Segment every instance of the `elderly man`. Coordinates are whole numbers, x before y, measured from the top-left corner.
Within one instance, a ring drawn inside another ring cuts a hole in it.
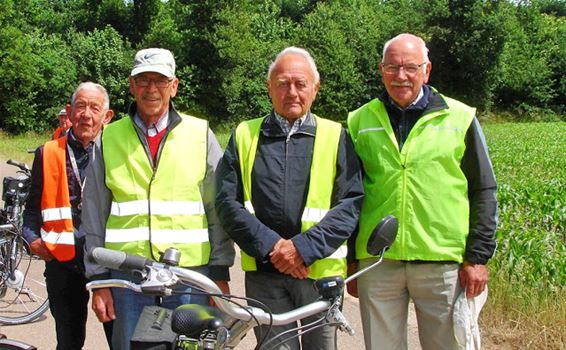
[[[217,222],[214,206],[214,183],[216,166],[222,155],[221,149],[207,122],[178,112],[170,101],[176,95],[179,81],[175,76],[175,62],[171,51],[152,48],[139,51],[136,55],[129,80],[131,93],[135,98],[127,117],[105,127],[100,148],[95,149],[95,156],[86,185],[83,218],[88,250],[100,246],[155,260],[169,247],[174,247],[181,252],[180,266],[190,268],[207,275],[216,280],[223,291],[228,292],[229,267],[233,262],[234,255],[233,244]],[[156,303],[155,297],[141,295],[127,289],[97,289],[93,294],[92,307],[101,323],[114,319],[113,349],[128,349],[138,319],[144,307]],[[113,278],[133,280],[131,275],[117,271],[110,271],[87,260],[86,273],[91,280]],[[163,298],[162,306],[172,308],[185,303],[207,303],[207,296],[187,294],[190,288],[184,294]]]
[[[496,223],[496,184],[482,131],[475,114],[475,109],[445,96],[427,84],[432,67],[425,43],[420,37],[409,34],[402,34],[385,43],[382,62],[379,67],[386,90],[379,98],[371,101],[349,115],[348,126],[364,168],[364,186],[366,195],[360,218],[360,228],[356,243],[356,254],[361,269],[375,261],[365,248],[371,231],[380,218],[387,214],[394,214],[400,221],[399,231],[396,241],[387,253],[383,264],[360,277],[358,286],[366,349],[407,349],[407,314],[409,298],[415,305],[422,349],[454,349],[456,345],[453,328],[453,303],[463,289],[470,298],[484,292],[488,278],[486,264],[493,254],[496,245],[494,238]]]
[[[61,137],[66,135],[69,129],[71,128],[72,124],[69,117],[68,117],[66,108],[64,108],[59,111],[58,116],[58,126],[55,130],[52,137],[52,140],[54,140]]]
[[[271,65],[268,72],[267,89],[274,108],[268,116],[241,123],[232,136],[219,169],[216,203],[220,219],[226,230],[242,250],[242,266],[245,271],[246,296],[264,302],[274,313],[285,312],[316,300],[318,296],[313,286],[313,279],[335,275],[346,275],[346,241],[355,229],[363,196],[360,165],[350,140],[340,124],[313,115],[310,110],[319,88],[319,75],[311,55],[303,49],[290,47],[282,51]],[[326,326],[302,335],[302,349],[336,349],[336,334],[334,327]],[[276,349],[301,349],[295,332],[290,332],[280,340],[293,338]],[[297,325],[272,327],[269,338]],[[258,343],[269,327],[264,326],[255,330]],[[316,315],[300,321],[303,325],[318,319],[322,315]]]
[[[32,252],[46,261],[45,275],[51,312],[55,320],[57,337],[57,349],[81,349],[84,344],[89,295],[85,288],[86,283],[83,260],[84,236],[77,230],[81,223],[81,206],[86,169],[95,142],[100,143],[99,133],[103,125],[108,123],[114,114],[109,108],[109,98],[107,92],[101,85],[90,82],[79,84],[72,97],[71,104],[66,106],[66,112],[73,127],[67,135],[47,143],[36,150],[33,166],[31,188],[24,215],[23,235],[30,245]]]

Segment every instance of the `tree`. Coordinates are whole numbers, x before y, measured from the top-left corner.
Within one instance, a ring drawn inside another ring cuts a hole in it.
[[[103,85],[107,90],[111,98],[111,106],[118,112],[126,112],[129,104],[129,86],[127,77],[129,76],[133,59],[135,53],[131,48],[129,43],[115,30],[112,27],[108,26],[101,30],[95,30],[91,33],[70,33],[69,40],[73,59],[77,68],[78,81],[92,81]]]
[[[489,109],[493,100],[492,91],[494,74],[497,67],[498,59],[503,47],[505,35],[503,19],[499,14],[500,0],[477,1],[473,0],[448,0],[445,7],[442,1],[434,2],[424,5],[423,10],[430,6],[434,6],[434,11],[425,11],[427,30],[430,37],[428,45],[433,66],[432,79],[440,90],[446,93],[473,105]]]

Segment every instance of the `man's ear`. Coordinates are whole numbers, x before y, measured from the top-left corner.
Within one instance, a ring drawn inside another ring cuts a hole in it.
[[[426,64],[426,68],[424,82],[425,84],[428,83],[429,77],[430,79],[430,75],[432,68],[432,64],[430,61]]]
[[[129,83],[129,90],[131,95],[134,96],[135,96],[134,91],[134,84],[135,84],[134,80],[132,76],[130,76],[128,77]]]
[[[112,109],[109,109],[105,114],[102,121],[102,124],[105,125],[109,124],[114,115],[114,113]]]

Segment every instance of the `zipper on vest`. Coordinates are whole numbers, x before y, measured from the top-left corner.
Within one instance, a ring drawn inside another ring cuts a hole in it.
[[[148,210],[148,224],[149,244],[149,248],[151,256],[151,258],[155,261],[160,261],[159,257],[156,258],[153,251],[152,240],[152,220],[151,201],[151,197],[152,193],[151,191],[153,182],[154,182],[156,175],[157,169],[157,165],[153,164],[152,170],[153,170],[151,178],[148,184],[147,200]],[[157,161],[157,156],[156,159]]]
[[[285,165],[284,182],[283,180],[284,186],[284,195],[288,192],[287,186],[287,182],[288,176],[287,177],[288,165],[288,158],[289,144],[291,136],[290,132],[289,134],[286,135],[285,146],[285,162],[284,167]],[[284,198],[283,213],[282,222],[286,222],[287,214],[287,205],[288,197],[289,196],[285,195],[282,197]]]

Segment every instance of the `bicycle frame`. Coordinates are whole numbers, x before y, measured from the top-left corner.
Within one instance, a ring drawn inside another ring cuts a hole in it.
[[[0,324],[19,324],[29,322],[42,315],[49,307],[46,294],[45,284],[43,280],[43,274],[36,269],[30,269],[34,263],[39,261],[31,252],[21,233],[23,221],[23,208],[29,193],[31,172],[27,165],[18,163],[10,159],[7,163],[19,167],[20,177],[5,177],[3,181],[3,190],[4,208],[0,210]]]

